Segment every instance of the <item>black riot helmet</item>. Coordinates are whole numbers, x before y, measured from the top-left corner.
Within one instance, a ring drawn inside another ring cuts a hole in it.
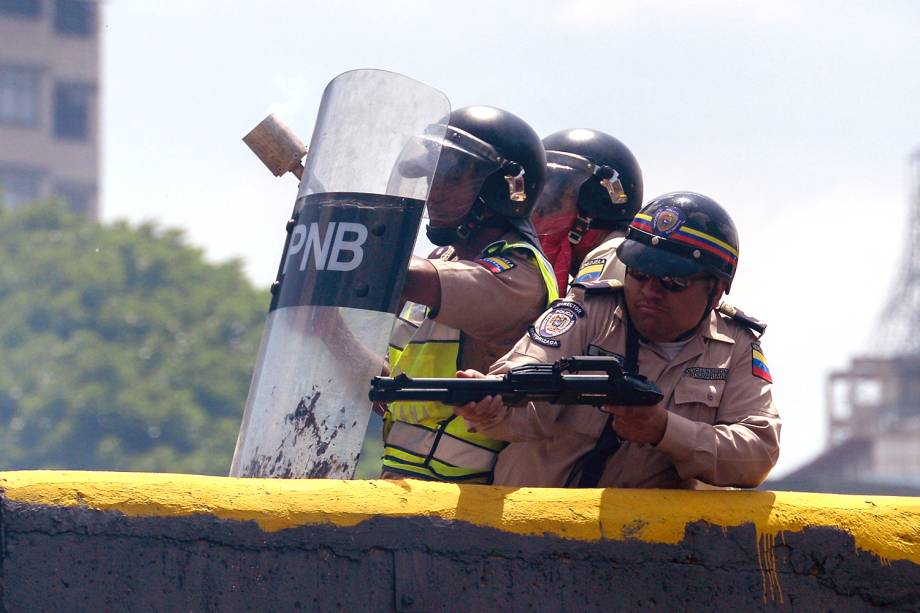
[[[629,268],[657,277],[684,277],[706,272],[731,284],[737,267],[739,251],[738,234],[732,219],[722,207],[709,197],[693,192],[672,192],[654,199],[637,214],[628,229],[625,241],[617,249],[618,258]]]
[[[536,132],[523,120],[510,112],[487,106],[471,106],[452,111],[447,130],[441,141],[440,157],[428,196],[427,204],[430,223],[426,232],[434,244],[444,245],[468,236],[471,231],[483,225],[510,223],[535,244],[536,240],[529,218],[545,179],[546,161],[542,144]]]
[[[532,218],[540,236],[572,230],[571,242],[577,243],[589,228],[613,229],[626,226],[641,206],[643,195],[642,172],[634,155],[621,141],[602,131],[580,128],[558,131],[543,139],[548,166],[546,184],[536,205]]]

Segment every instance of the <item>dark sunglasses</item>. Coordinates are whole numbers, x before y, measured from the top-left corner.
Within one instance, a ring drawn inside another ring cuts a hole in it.
[[[654,279],[668,292],[676,293],[684,291],[693,285],[697,281],[709,278],[705,275],[693,277],[657,277],[631,269],[627,269],[627,274],[637,282],[644,283]]]

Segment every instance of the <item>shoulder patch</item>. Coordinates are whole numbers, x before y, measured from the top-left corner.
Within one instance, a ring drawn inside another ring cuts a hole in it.
[[[762,352],[761,347],[759,343],[752,343],[752,372],[753,376],[763,379],[769,383],[773,383],[771,374],[767,364],[767,360]]]
[[[538,327],[530,326],[528,333],[533,341],[546,346],[557,347],[561,344],[554,338],[564,334],[572,328],[580,317],[584,317],[585,311],[578,303],[568,300],[557,300],[541,318]]]
[[[561,308],[570,309],[575,312],[576,315],[580,317],[584,317],[586,313],[583,307],[576,302],[566,299],[557,299],[550,305],[550,309]]]
[[[538,333],[532,324],[528,329],[528,335],[533,342],[546,346],[556,348],[560,347],[560,341],[553,339],[544,337]]]
[[[583,283],[589,281],[593,281],[599,278],[603,270],[606,263],[606,258],[593,258],[593,259],[585,261],[580,268],[575,278],[574,283]]]
[[[544,316],[540,322],[537,332],[542,338],[552,338],[563,335],[571,329],[575,324],[579,316],[577,312],[567,306],[560,306],[558,305],[551,308]]]
[[[489,256],[476,260],[476,262],[494,274],[500,274],[515,267],[515,263],[509,259],[501,256]]]
[[[573,283],[573,287],[577,286],[583,289],[585,294],[592,295],[618,292],[622,290],[623,286],[622,282],[612,279],[607,280],[602,280],[588,281],[577,283]]]
[[[743,326],[748,328],[758,336],[758,338],[764,334],[767,327],[766,323],[747,315],[743,312],[732,305],[724,302],[716,309],[721,313],[732,319]]]
[[[684,376],[686,376],[694,379],[709,380],[720,380],[722,381],[727,380],[729,370],[726,368],[687,367],[684,371]]]

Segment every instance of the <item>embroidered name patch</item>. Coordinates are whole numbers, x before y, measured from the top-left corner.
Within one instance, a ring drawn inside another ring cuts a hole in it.
[[[494,274],[499,274],[515,267],[515,263],[506,258],[499,256],[491,256],[476,260],[479,264]]]
[[[599,278],[606,263],[606,258],[594,258],[583,263],[576,276],[574,283],[580,283],[595,280]]]
[[[761,350],[760,344],[752,343],[752,374],[772,384],[772,377],[765,357]]]
[[[693,379],[710,380],[727,380],[728,373],[728,369],[724,368],[687,367],[684,372],[684,375]]]
[[[534,342],[545,346],[557,348],[560,346],[560,341],[554,339],[548,338],[543,337],[538,333],[532,324],[528,329],[528,335],[531,339]]]

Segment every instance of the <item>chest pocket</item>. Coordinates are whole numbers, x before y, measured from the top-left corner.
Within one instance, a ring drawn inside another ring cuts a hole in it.
[[[722,380],[697,379],[685,376],[674,388],[673,400],[675,412],[692,419],[709,423],[714,423],[716,410],[719,406],[726,382]]]

